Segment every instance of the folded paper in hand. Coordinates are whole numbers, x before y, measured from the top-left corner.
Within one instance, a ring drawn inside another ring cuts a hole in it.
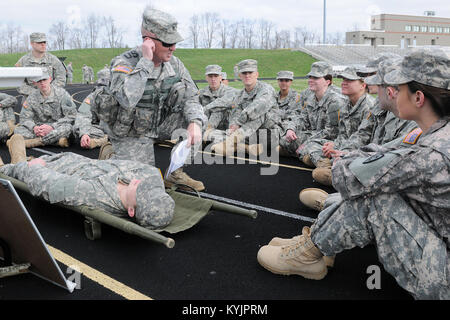
[[[188,145],[187,144],[188,140],[183,140],[176,148],[176,149],[172,151],[171,160],[169,167],[166,172],[165,178],[167,178],[170,174],[184,165],[190,153],[191,148],[186,146]]]

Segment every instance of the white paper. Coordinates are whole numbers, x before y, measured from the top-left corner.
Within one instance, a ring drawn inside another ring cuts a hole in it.
[[[183,140],[176,148],[172,153],[171,157],[171,161],[166,173],[165,178],[167,178],[170,174],[184,165],[190,153],[191,148],[186,146],[188,141],[189,140]]]

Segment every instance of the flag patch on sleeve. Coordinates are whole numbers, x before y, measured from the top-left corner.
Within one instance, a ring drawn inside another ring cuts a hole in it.
[[[120,72],[128,74],[133,70],[129,67],[120,65],[118,66],[116,66],[113,70],[113,72]]]
[[[422,129],[418,128],[417,128],[413,130],[405,137],[406,138],[402,141],[405,143],[413,145],[416,144],[416,143],[418,139],[421,135],[423,133]]]

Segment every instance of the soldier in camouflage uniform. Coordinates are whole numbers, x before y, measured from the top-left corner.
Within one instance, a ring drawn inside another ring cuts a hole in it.
[[[345,98],[334,89],[332,83],[332,77],[333,71],[331,65],[325,62],[316,62],[311,65],[311,70],[308,74],[309,80],[309,88],[301,94],[297,108],[294,109],[285,116],[282,124],[284,136],[280,140],[280,146],[288,155],[298,157],[298,150],[300,146],[308,143],[309,139],[325,139],[332,140],[337,137],[338,129],[338,110],[346,103]]]
[[[9,164],[0,168],[0,172],[6,175],[22,181],[26,183],[32,195],[40,197],[53,204],[58,203],[73,206],[86,206],[100,209],[117,216],[130,218],[141,226],[153,229],[168,225],[172,219],[175,205],[173,200],[165,191],[160,171],[152,166],[134,161],[122,160],[93,160],[74,153],[61,153],[53,156],[43,156],[28,163],[24,159],[16,164]]]
[[[73,82],[73,69],[72,62],[69,62],[69,63],[66,68],[67,68],[67,84],[72,84]]]
[[[375,243],[380,261],[384,267],[396,280],[398,284],[417,299],[450,299],[450,237],[450,107],[450,49],[427,48],[415,51],[405,56],[399,69],[386,74],[383,81],[392,86],[399,86],[397,105],[400,118],[416,121],[420,127],[407,135],[399,146],[378,148],[376,153],[359,150],[346,155],[333,165],[333,186],[340,192],[341,200],[322,211],[311,228],[305,227],[302,235],[291,239],[276,239],[276,243],[262,247],[258,253],[258,262],[272,272],[284,274],[298,274],[308,278],[321,279],[327,274],[327,268],[322,256],[333,256],[343,251]]]
[[[32,33],[30,36],[30,42],[32,49],[32,51],[19,59],[15,66],[18,67],[40,67],[46,70],[52,79],[52,84],[56,86],[63,87],[66,85],[66,69],[63,63],[55,56],[47,51],[46,43],[47,43],[46,35],[43,33]],[[25,79],[24,83],[16,90],[23,96],[22,103],[23,103],[36,87],[33,84],[31,79]]]
[[[13,109],[17,102],[16,98],[10,95],[4,93],[0,93],[0,142],[4,142],[11,136],[14,131],[15,127],[15,120],[14,109]],[[0,166],[4,165],[0,156]]]
[[[229,84],[229,80],[227,78],[227,73],[225,72],[221,72],[222,82],[222,84],[228,86]]]
[[[104,67],[104,68],[98,71],[97,74],[97,80],[96,84],[99,85],[109,85],[110,79],[110,70],[108,65],[106,63]]]
[[[72,132],[72,128],[76,115],[76,106],[68,93],[65,89],[51,84],[51,78],[44,69],[42,76],[36,79],[35,84],[40,89],[35,89],[28,98],[24,102],[21,110],[19,123],[13,133],[23,136],[26,140],[26,144],[27,148],[56,144],[62,147],[69,147],[68,140]]]
[[[188,145],[191,146],[202,143],[202,129],[207,121],[198,97],[198,90],[188,71],[180,60],[173,55],[177,43],[184,40],[177,31],[177,22],[171,15],[157,10],[148,8],[144,11],[142,26],[143,45],[128,51],[113,59],[111,63],[111,82],[109,88],[118,104],[116,111],[113,106],[106,110],[106,118],[114,112],[118,115],[113,117],[104,123],[105,134],[111,139],[114,159],[132,159],[154,165],[155,161],[153,146],[155,140],[177,139],[181,128],[188,136]],[[166,185],[181,184],[187,185],[199,191],[205,190],[202,182],[191,179],[181,168],[172,173],[165,181]]]
[[[375,99],[366,93],[366,85],[361,77],[356,74],[357,70],[353,67],[348,67],[342,72],[338,74],[338,77],[343,78],[342,89],[342,94],[348,97],[345,104],[339,109],[338,118],[338,135],[334,140],[321,138],[317,139],[309,139],[308,142],[300,146],[298,150],[303,162],[311,166],[319,167],[331,167],[331,163],[329,149],[337,149],[349,139],[352,134],[356,131],[363,120],[371,116],[370,111],[374,103]],[[313,170],[313,179],[316,173]]]
[[[206,130],[203,137],[204,141],[208,141],[208,133],[215,129],[226,130],[229,126],[229,120],[234,100],[238,90],[221,83],[221,67],[217,65],[210,65],[206,67],[205,74],[207,82],[208,80],[209,85],[199,91],[199,100],[204,108],[204,112],[208,119]]]
[[[94,83],[95,77],[93,68],[89,66],[87,66],[88,70],[88,75],[89,83],[92,83],[90,84]]]
[[[262,145],[250,145],[243,143],[260,129],[276,130],[276,137],[279,133],[276,129],[277,125],[281,120],[278,111],[278,107],[276,101],[276,93],[272,86],[263,82],[257,80],[258,76],[257,61],[252,59],[242,60],[238,65],[239,69],[239,75],[244,85],[244,87],[236,97],[233,109],[230,118],[230,123],[229,127],[226,131],[220,130],[216,130],[210,133],[211,141],[216,142],[210,149],[216,153],[224,155],[232,155],[237,150],[242,148],[253,155],[262,153]]]
[[[83,80],[83,84],[88,84],[90,83],[89,68],[85,63],[82,68],[82,74]]]

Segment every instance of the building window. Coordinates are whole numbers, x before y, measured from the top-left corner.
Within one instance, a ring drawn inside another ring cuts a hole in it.
[[[437,27],[437,33],[442,33],[443,32],[443,28],[441,27]]]
[[[435,27],[429,27],[429,32],[431,33],[435,33],[436,29]]]
[[[420,27],[418,26],[413,26],[413,31],[415,32],[419,32],[420,31]]]
[[[445,27],[447,28],[444,28],[444,33],[450,33],[450,28],[449,27]]]
[[[421,32],[427,32],[428,30],[429,29],[425,26],[422,26],[421,28]]]
[[[410,32],[412,27],[410,25],[406,25],[405,27],[405,31]]]

